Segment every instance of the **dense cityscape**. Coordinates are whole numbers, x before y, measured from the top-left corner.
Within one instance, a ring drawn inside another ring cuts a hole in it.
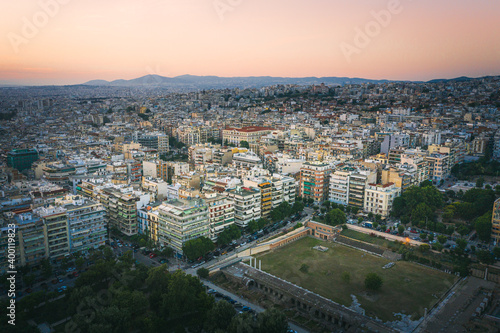
[[[5,294],[15,298],[17,331],[160,331],[167,326],[173,331],[239,331],[247,327],[264,332],[296,331],[414,331],[430,332],[461,328],[492,332],[498,330],[498,288],[500,248],[500,178],[499,77],[418,82],[388,82],[335,85],[277,85],[258,88],[212,89],[176,92],[162,86],[144,85],[137,88],[89,85],[0,89],[1,101],[1,265]],[[364,267],[376,266],[370,271],[326,261],[310,251],[332,255],[349,250],[373,257]],[[88,300],[101,289],[114,293],[111,299],[93,309]],[[460,316],[444,323],[446,312],[458,307]],[[325,281],[319,264],[332,268],[330,281]],[[81,308],[93,310],[88,321]],[[15,270],[14,290],[8,276]],[[403,301],[391,305],[393,296]],[[373,306],[374,298],[384,306]]]
[[[0,137],[0,287],[0,333],[500,333],[500,56],[500,1],[373,0],[369,1],[164,0],[76,1],[62,0],[0,1]]]

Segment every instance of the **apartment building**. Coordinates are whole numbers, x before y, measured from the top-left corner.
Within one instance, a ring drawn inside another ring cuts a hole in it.
[[[123,233],[130,236],[138,233],[137,210],[146,206],[150,203],[151,199],[150,194],[135,190],[131,187],[127,186],[105,183],[101,180],[84,181],[76,187],[76,192],[92,200],[103,204],[107,213],[107,217],[110,227],[115,227]]]
[[[449,154],[444,154],[435,153],[425,157],[425,159],[429,164],[429,171],[430,179],[435,182],[439,182],[446,179],[450,174],[451,170],[449,162]]]
[[[251,145],[256,145],[261,137],[270,133],[275,130],[273,128],[254,126],[248,126],[250,127],[234,128],[227,128],[222,131],[223,144],[233,144],[239,146],[241,141],[247,141]]]
[[[237,153],[233,154],[233,158],[232,163],[234,168],[239,169],[249,169],[253,167],[257,167],[262,168],[263,164],[262,165],[262,161],[255,153],[251,152],[246,152],[248,153]]]
[[[378,214],[384,217],[388,217],[392,209],[392,204],[394,199],[401,194],[401,189],[392,183],[388,183],[383,185],[379,184],[368,184],[365,189],[365,194],[364,199],[363,210],[368,213]]]
[[[169,152],[169,139],[167,135],[160,133],[154,133],[139,135],[135,132],[134,142],[138,143],[143,147],[157,150],[159,154],[163,154]]]
[[[264,178],[255,178],[251,179],[244,179],[242,184],[246,187],[252,187],[260,189],[261,199],[260,197],[261,205],[261,217],[267,218],[273,208],[273,191],[272,186],[270,181]],[[280,186],[280,195],[282,195],[282,189]],[[277,196],[279,195],[275,193]]]
[[[348,205],[349,199],[349,186],[350,176],[352,172],[349,168],[345,168],[342,170],[338,170],[334,172],[330,175],[330,185],[329,200],[335,203],[344,205]]]
[[[349,197],[348,204],[362,209],[364,204],[365,189],[368,183],[376,183],[377,177],[377,173],[371,170],[359,170],[352,173],[349,178],[349,190],[348,197]]]
[[[305,162],[301,168],[299,192],[299,195],[306,199],[312,198],[315,203],[320,203],[328,199],[329,178],[332,171],[332,168],[330,164],[319,162]]]
[[[63,206],[52,206],[40,207],[33,210],[33,212],[41,218],[45,227],[46,237],[47,239],[48,255],[51,260],[60,260],[70,253],[69,231],[67,211]]]
[[[161,246],[168,246],[174,249],[177,253],[182,253],[182,247],[188,241],[203,236],[210,237],[209,222],[209,212],[207,204],[201,199],[191,200],[177,199],[165,202],[158,207],[158,240]]]
[[[430,145],[428,148],[429,153],[432,154],[438,153],[441,154],[445,154],[449,155],[449,159],[450,169],[456,164],[463,163],[466,152],[466,145],[462,142],[447,142],[443,145]]]
[[[208,207],[209,213],[209,236],[211,240],[215,242],[217,239],[219,234],[226,228],[235,223],[235,219],[234,202],[225,196],[215,192],[210,193],[206,193],[204,200]]]
[[[237,187],[233,189],[229,189],[225,192],[228,198],[234,202],[235,218],[235,222],[239,227],[243,228],[247,227],[248,223],[253,220],[258,220],[261,216],[261,196],[259,188],[251,187]]]
[[[7,153],[7,166],[11,167],[20,171],[31,168],[32,164],[38,160],[39,156],[37,149],[15,149]]]
[[[60,207],[66,210],[67,220],[68,225],[69,243],[70,252],[77,252],[86,253],[91,249],[96,249],[104,245],[108,237],[105,207],[101,204],[85,198],[79,195],[69,195],[64,198],[57,199],[54,205]]]
[[[12,212],[5,213],[5,219],[2,226],[2,229],[6,228],[9,224],[14,226],[16,235],[15,238],[16,247],[15,254],[16,267],[29,265],[31,267],[39,265],[43,259],[48,258],[49,253],[46,244],[46,240],[45,227],[40,217],[32,212],[30,208],[16,213]],[[0,253],[2,266],[2,270],[6,271],[8,266],[8,260],[7,246],[5,246]],[[7,245],[7,233],[2,230],[3,244]]]

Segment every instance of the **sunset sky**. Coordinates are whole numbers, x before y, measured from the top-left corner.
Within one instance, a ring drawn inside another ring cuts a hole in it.
[[[231,76],[339,76],[402,80],[425,80],[466,76],[500,75],[500,1],[480,0],[383,0],[100,0],[0,0],[0,33],[0,83],[35,84],[75,84],[94,79],[129,79],[151,74],[173,77],[182,74]],[[373,13],[384,13],[378,21]]]

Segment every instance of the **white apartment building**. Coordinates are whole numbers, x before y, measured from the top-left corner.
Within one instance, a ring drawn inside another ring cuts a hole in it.
[[[237,187],[234,189],[230,189],[225,192],[228,198],[234,202],[235,216],[235,223],[240,227],[245,228],[251,220],[258,220],[261,216],[261,196],[260,189],[252,187]]]
[[[388,217],[392,209],[392,204],[395,198],[401,194],[401,189],[397,187],[393,183],[389,183],[384,185],[376,184],[368,184],[365,189],[364,203],[363,208],[365,212],[369,213],[378,214],[384,217]]]
[[[329,199],[330,201],[338,204],[347,205],[349,201],[349,182],[351,171],[342,170],[338,170],[330,175],[330,186]]]
[[[212,241],[216,241],[220,233],[226,228],[233,224],[235,220],[234,202],[225,196],[221,195],[216,192],[210,193],[205,193],[205,203],[207,204],[209,211],[209,236]]]
[[[161,246],[169,246],[179,253],[182,253],[182,247],[187,241],[204,236],[209,238],[209,212],[208,207],[202,199],[191,200],[179,199],[166,201],[158,207],[158,239]]]

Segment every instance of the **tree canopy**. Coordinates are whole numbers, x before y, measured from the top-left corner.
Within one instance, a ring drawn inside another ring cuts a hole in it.
[[[209,239],[203,236],[201,237],[187,241],[182,248],[184,253],[189,260],[194,260],[200,257],[204,256],[209,252],[215,249],[215,244]]]

